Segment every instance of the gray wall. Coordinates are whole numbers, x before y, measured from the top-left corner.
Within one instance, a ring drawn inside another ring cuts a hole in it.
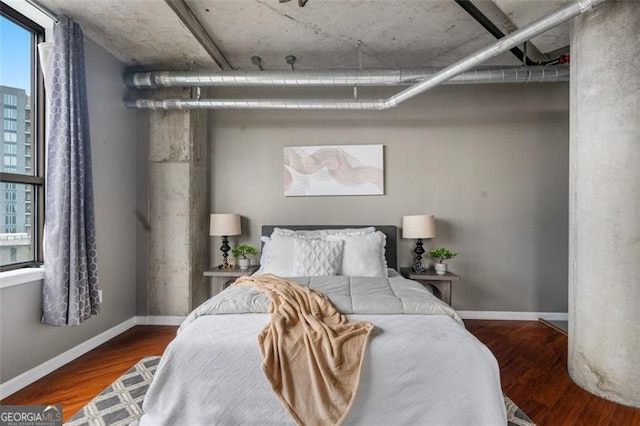
[[[568,84],[452,86],[438,88],[390,111],[370,112],[256,111],[210,111],[211,212],[235,212],[244,216],[244,236],[232,240],[259,244],[259,229],[262,224],[393,224],[400,226],[402,215],[428,213],[436,214],[438,238],[426,242],[425,247],[446,246],[460,253],[450,264],[450,269],[463,277],[453,288],[453,307],[464,310],[567,312],[568,156]],[[354,197],[283,197],[282,147],[290,145],[360,144],[367,143],[385,145],[385,195]],[[400,240],[400,265],[410,265],[414,241]],[[212,238],[212,264],[220,263],[219,238]]]
[[[41,308],[41,283],[37,282],[6,288],[0,290],[0,380],[4,382],[48,360],[135,315],[136,279],[136,220],[134,214],[136,206],[136,167],[137,112],[125,109],[122,104],[124,90],[121,84],[122,64],[98,45],[87,39],[86,48],[87,83],[93,155],[99,277],[104,296],[101,313],[79,326],[58,328],[40,324]]]

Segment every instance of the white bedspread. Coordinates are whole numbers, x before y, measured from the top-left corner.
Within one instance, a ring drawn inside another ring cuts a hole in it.
[[[341,314],[401,314],[448,315],[463,325],[462,320],[450,306],[438,299],[421,284],[404,278],[394,270],[389,269],[389,278],[337,276],[295,277],[290,279],[326,295]],[[248,286],[232,286],[225,291],[210,299],[194,310],[181,325],[181,330],[199,317],[205,315],[256,313],[268,313],[271,301],[266,294]]]
[[[497,364],[491,352],[451,317],[442,313],[433,315],[403,314],[351,314],[352,318],[372,322],[376,327],[367,348],[359,390],[354,404],[344,424],[375,425],[503,425],[507,423]],[[288,425],[294,423],[271,389],[261,369],[261,359],[256,337],[269,320],[268,314],[258,313],[206,315],[203,308],[198,316],[191,316],[165,352],[144,402],[141,425]]]

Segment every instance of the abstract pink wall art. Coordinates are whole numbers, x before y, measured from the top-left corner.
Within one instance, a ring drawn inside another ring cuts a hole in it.
[[[341,195],[384,195],[384,185],[383,145],[345,145],[335,146],[328,145],[324,146],[300,146],[284,148],[284,196],[318,196]]]

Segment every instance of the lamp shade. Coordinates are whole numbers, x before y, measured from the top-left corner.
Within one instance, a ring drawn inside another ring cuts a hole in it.
[[[402,234],[403,238],[419,239],[426,238],[432,238],[436,237],[435,219],[433,215],[412,215],[403,217],[403,230]]]
[[[241,235],[241,217],[237,214],[210,214],[210,236],[226,236]]]

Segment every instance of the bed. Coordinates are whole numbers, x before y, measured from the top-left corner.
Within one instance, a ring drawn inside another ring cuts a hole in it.
[[[372,227],[322,226],[264,226],[263,231],[263,261],[273,267],[283,249],[277,245],[279,233],[294,239],[294,265],[299,266],[300,248],[319,243],[315,232],[323,233],[322,239],[341,246],[342,264],[335,271],[338,275],[290,276],[292,280],[324,293],[339,311],[353,319],[372,322],[375,326],[366,350],[357,394],[343,425],[498,425],[507,423],[497,363],[490,351],[465,329],[456,313],[417,282],[404,279],[396,270],[396,226],[375,226],[374,233],[366,234],[369,242],[383,240],[384,276],[360,276],[374,269],[369,262],[373,258],[377,263],[377,255],[359,259],[352,257],[354,244],[362,244],[365,238],[358,231]],[[256,337],[269,321],[269,300],[264,296],[238,286],[231,286],[193,311],[181,326],[177,336],[164,353],[143,405],[144,413],[140,425],[245,425],[287,425],[295,423],[274,393],[264,375]],[[316,257],[310,267],[317,268],[320,262]],[[339,275],[350,270],[358,275]]]

